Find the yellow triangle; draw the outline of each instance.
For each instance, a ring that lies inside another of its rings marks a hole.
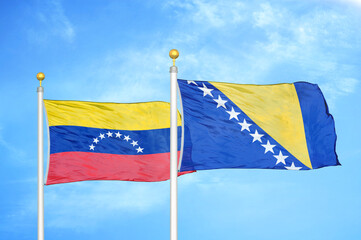
[[[312,165],[309,157],[304,128],[302,114],[296,90],[293,84],[261,85],[249,85],[237,84],[210,82],[212,84],[222,92],[259,126],[300,161],[305,165],[312,169]]]

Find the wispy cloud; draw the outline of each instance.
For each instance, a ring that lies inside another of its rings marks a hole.
[[[282,12],[277,9],[272,8],[270,4],[268,3],[261,3],[260,6],[260,10],[257,10],[253,12],[253,16],[254,20],[253,24],[257,27],[263,27],[271,25],[274,26],[280,26],[280,24],[284,21]]]
[[[92,182],[74,183],[63,185],[57,185],[46,187],[46,194],[45,192],[46,203],[45,207],[47,216],[47,224],[49,227],[64,228],[74,228],[78,230],[84,229],[88,231],[89,227],[95,227],[98,223],[111,216],[114,217],[114,211],[119,215],[131,212],[134,215],[142,215],[151,211],[155,211],[164,205],[168,204],[168,195],[169,189],[168,185],[163,182],[159,183],[143,183],[121,182],[113,182],[107,181],[105,182]]]
[[[342,3],[349,4],[353,6],[360,7],[361,9],[361,1],[359,0],[328,0],[331,1]]]
[[[169,205],[169,184],[166,182],[144,183],[130,182],[108,181],[92,181],[84,182],[45,186],[44,190],[46,227],[53,228],[71,228],[80,231],[89,231],[96,228],[101,222],[111,218],[121,219],[124,214],[131,213],[133,217],[144,215],[150,212],[160,210],[158,209]],[[20,224],[27,222],[36,217],[37,213],[36,204],[36,198],[28,196],[17,200],[14,211],[2,216],[14,229],[5,229],[8,231],[16,231]]]
[[[24,152],[21,148],[15,147],[17,146],[16,144],[12,144],[5,140],[2,133],[3,131],[2,127],[0,127],[0,151],[2,147],[5,151],[1,151],[3,157],[5,154],[9,156],[13,159],[20,160],[24,159],[26,155],[25,150]]]
[[[241,23],[244,19],[244,5],[242,2],[228,1],[216,1],[194,0],[181,1],[183,2],[175,1],[168,1],[163,7],[170,8],[174,8],[180,18],[186,10],[187,16],[184,21],[190,20],[194,23],[199,24],[207,28],[214,27],[218,28],[226,26],[228,24],[236,24]],[[181,13],[177,12],[181,9]]]
[[[158,47],[139,50],[133,49],[125,51],[116,51],[113,53],[107,55],[104,62],[100,64],[99,71],[96,77],[104,77],[110,81],[107,90],[98,97],[100,101],[110,101],[129,102],[129,98],[137,102],[153,100],[161,100],[168,99],[169,95],[168,91],[161,91],[168,86],[168,80],[169,78],[167,68],[162,67],[170,65],[170,60],[167,55],[169,50],[160,46],[156,46]]]
[[[339,97],[346,96],[355,92],[359,84],[359,80],[353,78],[349,78],[345,77],[346,78],[342,78],[332,79],[324,83],[320,84],[320,88],[321,88],[326,98],[328,103],[331,108],[335,108],[336,104],[336,102]]]
[[[36,28],[30,28],[28,31],[29,36],[32,41],[38,42],[42,43],[48,41],[49,38],[53,36],[59,37],[64,40],[68,42],[73,42],[76,34],[75,30],[73,25],[67,16],[63,7],[60,0],[52,0],[48,1],[39,3],[38,10],[35,14],[38,21]]]

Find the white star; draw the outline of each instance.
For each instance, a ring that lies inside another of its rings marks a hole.
[[[252,124],[247,123],[245,118],[243,122],[244,123],[237,123],[242,126],[242,127],[241,131],[245,130],[245,129],[249,131],[250,133],[250,129],[249,128]]]
[[[203,87],[197,87],[203,91],[203,96],[210,95],[212,98],[213,96],[211,92],[212,91],[215,89],[208,89],[203,82]]]
[[[99,142],[98,138],[94,138],[93,142],[97,144]]]
[[[112,134],[109,130],[108,133],[105,133],[109,136],[107,137],[112,137],[113,132]]]
[[[233,106],[231,110],[232,111],[226,111],[229,115],[230,113],[230,117],[229,120],[233,119],[234,118],[238,120],[238,114],[239,116],[240,112],[235,112],[233,108]]]
[[[118,131],[117,133],[114,134],[116,134],[116,138],[121,138],[119,137],[123,134],[120,134]]]
[[[191,80],[187,80],[188,85],[189,84],[193,83],[194,85],[198,86],[196,82]]]
[[[92,144],[93,145],[89,145],[90,149],[90,150],[94,150],[95,146]]]
[[[124,136],[124,140],[126,140],[128,142],[130,139],[129,134],[128,136]]]
[[[136,149],[137,151],[137,153],[142,152],[143,154],[143,149],[145,148],[141,148],[140,146]]]
[[[228,101],[222,99],[220,95],[219,94],[218,99],[213,99],[216,103],[217,101],[217,108],[221,106],[225,108],[226,109],[225,103]]]
[[[105,138],[104,134],[100,134],[100,136],[98,136],[102,139]]]
[[[261,147],[262,145],[265,149],[265,154],[269,151],[273,153],[274,153],[273,148],[277,145],[271,145],[269,141],[270,140],[267,140],[267,144],[261,144]]]
[[[294,163],[293,161],[290,167],[285,166],[286,169],[291,170],[299,170],[303,167],[295,167]]]
[[[280,150],[279,155],[274,155],[274,156],[277,160],[276,164],[274,165],[276,165],[281,162],[285,165],[286,163],[285,164],[285,159],[289,157],[288,156],[284,156]]]
[[[262,143],[261,137],[265,135],[263,134],[259,134],[257,130],[254,132],[256,133],[250,134],[253,138],[253,141],[251,142],[255,142],[256,140]]]
[[[139,144],[138,143],[138,142],[133,140],[131,144],[132,146],[133,144],[133,147]]]

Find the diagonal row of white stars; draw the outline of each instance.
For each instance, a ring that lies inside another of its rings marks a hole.
[[[109,138],[113,137],[113,134],[115,134],[115,138],[119,138],[120,140],[122,139],[121,137],[122,135],[119,131],[115,133],[116,132],[112,132],[108,131],[108,132],[104,134],[102,132],[98,137],[94,138],[93,137],[93,142],[91,145],[89,145],[89,150],[95,150],[96,145],[93,144],[93,143],[97,144],[103,139],[106,138],[105,135]],[[131,140],[133,141],[129,143],[133,146],[133,147],[138,146],[138,148],[136,148],[137,153],[143,153],[144,148],[142,148],[138,145],[138,141]],[[131,139],[129,135],[124,135],[123,141],[124,140],[128,142]],[[99,137],[100,139],[100,140],[98,139]]]
[[[207,88],[203,82],[203,87],[199,87],[197,83],[193,81],[188,80],[187,83],[196,85],[199,89],[203,91],[203,97],[207,96],[208,95],[212,97],[213,99],[217,104],[217,108],[222,107],[227,110],[226,104],[227,100],[223,100],[220,95],[218,95],[218,99],[215,99],[212,93],[211,93],[214,89]],[[244,119],[243,122],[239,122],[237,123],[242,127],[241,131],[247,130],[253,138],[252,144],[253,143],[257,141],[262,142],[261,138],[265,135],[263,134],[259,134],[256,128],[255,133],[251,133],[249,127],[253,124],[247,123],[246,119]],[[272,155],[277,159],[277,160],[275,164],[276,165],[280,163],[286,165],[285,159],[289,157],[287,156],[282,154],[282,153],[281,149],[278,155]],[[239,121],[238,116],[241,112],[236,112],[232,106],[231,111],[226,111],[230,116],[229,115],[229,120],[235,119]],[[267,152],[271,152],[274,154],[274,150],[272,149],[277,145],[274,145],[270,144],[269,140],[267,140],[267,144],[262,144],[260,145],[265,148],[265,155]],[[286,166],[285,167],[286,169],[291,170],[298,170],[302,168],[303,167],[296,167],[293,161],[290,167]]]

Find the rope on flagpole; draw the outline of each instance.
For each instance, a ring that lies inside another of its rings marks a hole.
[[[178,69],[175,65],[175,59],[179,56],[179,52],[175,49],[169,51],[169,55],[173,60],[173,66],[170,67],[171,94],[170,121],[171,125],[170,134],[170,240],[177,240],[178,235],[177,226],[177,219],[178,221],[177,212],[177,184],[178,168],[178,164],[177,157],[178,159],[177,138],[177,77]]]
[[[38,240],[44,240],[44,179],[43,172],[44,158],[43,153],[44,155],[43,148],[43,96],[44,90],[41,84],[45,77],[44,73],[39,72],[36,76],[40,83],[39,87],[37,88],[38,102]]]

